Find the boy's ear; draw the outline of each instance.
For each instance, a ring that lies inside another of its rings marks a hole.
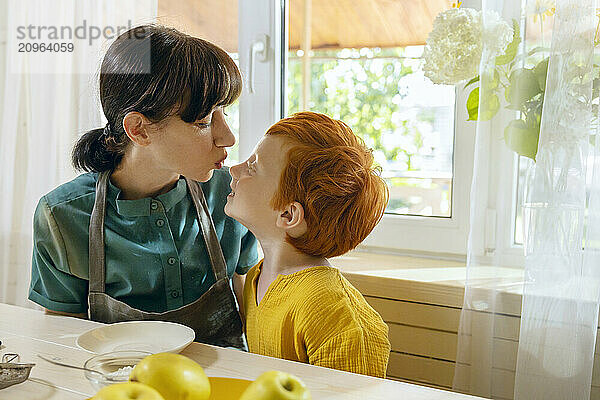
[[[304,210],[302,205],[298,202],[292,202],[283,210],[279,212],[276,223],[277,227],[282,229],[292,237],[299,237],[306,233],[307,229],[307,225],[304,216]]]
[[[126,114],[123,120],[123,127],[127,135],[132,142],[141,146],[145,146],[150,144],[149,130],[148,128],[150,121],[142,114],[138,112],[130,112]]]

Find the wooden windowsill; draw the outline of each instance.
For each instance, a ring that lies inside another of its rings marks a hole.
[[[457,308],[462,308],[466,275],[466,266],[464,262],[375,253],[355,250],[342,256],[332,259],[332,264],[338,267],[350,282],[366,296],[376,297]],[[503,312],[514,315],[520,315],[523,273],[522,269],[490,266],[476,269],[477,277],[471,277],[473,283],[484,289],[488,287],[487,283],[497,282],[501,276]]]

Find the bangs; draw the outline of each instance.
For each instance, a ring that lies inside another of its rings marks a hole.
[[[215,107],[228,106],[237,100],[241,93],[242,87],[241,75],[237,66],[231,57],[222,49],[208,42],[198,38],[188,37],[180,58],[174,67],[180,71],[172,71],[182,78],[175,81],[181,85],[176,92],[182,94],[177,104],[181,105],[177,111],[183,121],[192,122],[206,117]]]

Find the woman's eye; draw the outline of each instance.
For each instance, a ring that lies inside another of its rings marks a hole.
[[[212,122],[200,122],[196,123],[196,126],[200,128],[205,128],[210,127],[211,123]]]

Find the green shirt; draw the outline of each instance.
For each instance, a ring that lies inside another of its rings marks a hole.
[[[106,275],[106,294],[144,311],[163,312],[191,303],[205,293],[215,280],[193,202],[188,193],[186,182],[182,177],[172,190],[156,197],[133,200],[119,200],[120,190],[110,182],[107,191],[105,225]],[[41,198],[35,211],[32,271],[29,299],[50,310],[74,313],[87,313],[88,279],[88,245],[90,217],[94,203],[97,173],[86,173],[60,186]],[[225,258],[229,275],[246,273],[258,260],[255,237],[242,225],[224,214],[224,208],[231,178],[227,168],[215,171],[210,181],[201,184]]]

